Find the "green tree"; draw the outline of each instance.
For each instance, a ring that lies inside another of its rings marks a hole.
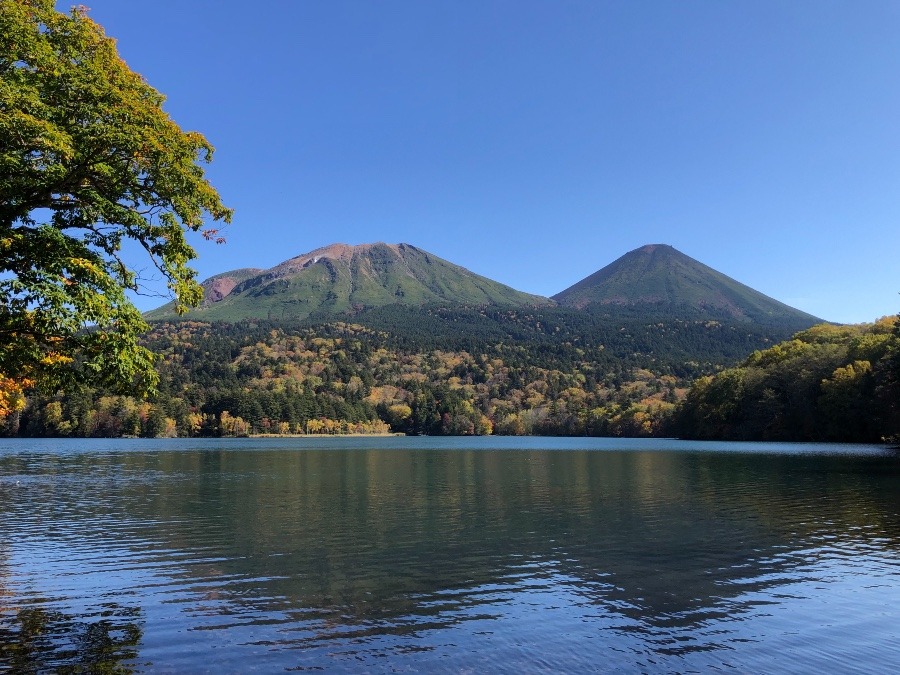
[[[180,311],[199,302],[203,293],[188,263],[197,256],[186,238],[189,230],[221,242],[216,230],[205,227],[208,220],[230,222],[231,214],[207,180],[200,163],[210,161],[214,149],[199,132],[184,132],[161,108],[164,98],[118,57],[114,41],[78,7],[66,14],[55,11],[53,0],[0,0],[0,386],[8,389],[35,384],[58,388],[87,383],[143,393],[153,390],[157,380],[152,352],[137,343],[147,326],[126,293],[140,290],[141,279],[122,254],[123,241],[137,242],[166,281]]]

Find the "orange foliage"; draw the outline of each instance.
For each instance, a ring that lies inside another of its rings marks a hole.
[[[13,413],[22,410],[25,406],[25,398],[23,390],[33,385],[31,381],[24,379],[17,380],[0,375],[0,423]]]

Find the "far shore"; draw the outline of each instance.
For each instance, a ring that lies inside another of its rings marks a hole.
[[[254,438],[317,438],[340,437],[394,437],[405,436],[406,434],[398,432],[391,432],[387,433],[351,433],[329,434],[269,434],[265,433],[251,434],[245,437]]]

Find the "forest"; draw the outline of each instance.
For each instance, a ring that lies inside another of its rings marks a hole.
[[[788,327],[704,318],[687,319],[620,308],[588,312],[556,308],[506,308],[431,305],[425,308],[388,306],[345,320],[206,322],[158,322],[142,341],[158,356],[159,388],[148,401],[87,387],[72,393],[32,393],[24,410],[8,419],[6,433],[30,436],[128,436],[161,437],[312,434],[545,435],[648,436],[783,440],[876,440],[897,434],[897,397],[898,330],[893,319],[857,326],[820,325],[792,335]],[[776,343],[772,335],[790,339]]]
[[[214,323],[190,321],[156,323],[141,342],[158,357],[159,388],[156,396],[146,401],[87,386],[69,394],[32,392],[24,410],[7,418],[7,433],[34,436],[173,436],[324,433],[511,434],[647,435],[660,433],[663,424],[694,379],[734,364],[754,349],[772,345],[772,335],[789,335],[790,328],[698,317],[688,319],[657,313],[650,320],[646,313],[623,308],[591,312],[559,308],[509,308],[430,305],[424,308],[393,306],[362,313],[346,321],[314,318],[302,323],[251,321]]]
[[[712,377],[698,378],[671,419],[670,431],[675,435],[700,439],[790,441],[847,441],[872,442],[900,440],[900,321],[891,316],[870,324],[842,326],[823,324],[798,333],[792,339],[765,350],[755,352],[739,366],[727,369]]]

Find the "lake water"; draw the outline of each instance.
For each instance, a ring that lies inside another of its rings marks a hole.
[[[0,440],[0,670],[35,672],[80,666],[92,672],[267,672],[315,670],[334,672],[592,672],[597,671],[900,672],[900,455],[879,446],[772,445],[593,439],[499,438],[341,438],[141,441],[123,440]]]

